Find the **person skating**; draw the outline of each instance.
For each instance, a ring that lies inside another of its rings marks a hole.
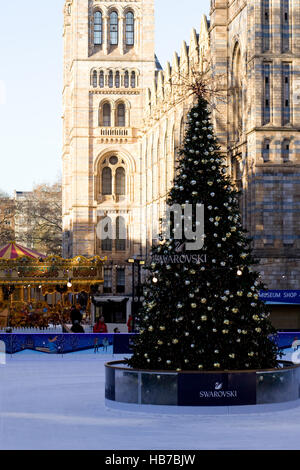
[[[94,353],[98,353],[99,351],[99,339],[97,338],[95,338],[94,343]]]

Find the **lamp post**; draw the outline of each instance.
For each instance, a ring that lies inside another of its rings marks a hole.
[[[141,291],[140,293],[141,287],[141,266],[145,265],[145,261],[143,260],[138,259],[134,258],[130,258],[129,260],[128,258],[128,263],[132,264],[132,302],[131,306],[132,326],[132,332],[134,332],[135,328],[135,265],[139,266],[138,267],[138,277],[137,296],[137,306],[139,307],[140,303]]]

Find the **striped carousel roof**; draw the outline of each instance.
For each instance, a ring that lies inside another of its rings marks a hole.
[[[38,259],[39,258],[45,258],[45,255],[43,255],[31,249],[23,247],[15,242],[11,242],[0,248],[0,259],[8,260],[12,260],[20,258],[26,256],[32,258]]]

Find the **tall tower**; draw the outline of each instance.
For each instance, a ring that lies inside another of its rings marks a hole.
[[[66,0],[64,10],[64,78],[63,101],[64,105],[63,192],[64,256],[97,254],[108,257],[111,267],[111,273],[107,272],[106,291],[127,292],[124,283],[124,268],[127,257],[140,254],[140,243],[141,221],[136,210],[140,206],[141,190],[140,144],[145,90],[151,86],[155,73],[154,30],[154,0]],[[112,228],[115,239],[100,240],[97,236],[97,225],[104,217],[108,222],[106,229]],[[126,241],[122,238],[126,231]]]

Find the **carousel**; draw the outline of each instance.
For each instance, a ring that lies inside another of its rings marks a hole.
[[[89,322],[91,309],[91,295],[97,293],[100,286],[103,282],[103,265],[106,259],[95,256],[88,258],[79,255],[72,259],[65,259],[58,256],[46,256],[31,249],[25,248],[15,242],[11,242],[0,248],[0,329],[9,327],[14,328],[37,328],[44,329],[51,325],[63,325],[69,322],[71,308],[74,304],[84,312],[84,321]]]

